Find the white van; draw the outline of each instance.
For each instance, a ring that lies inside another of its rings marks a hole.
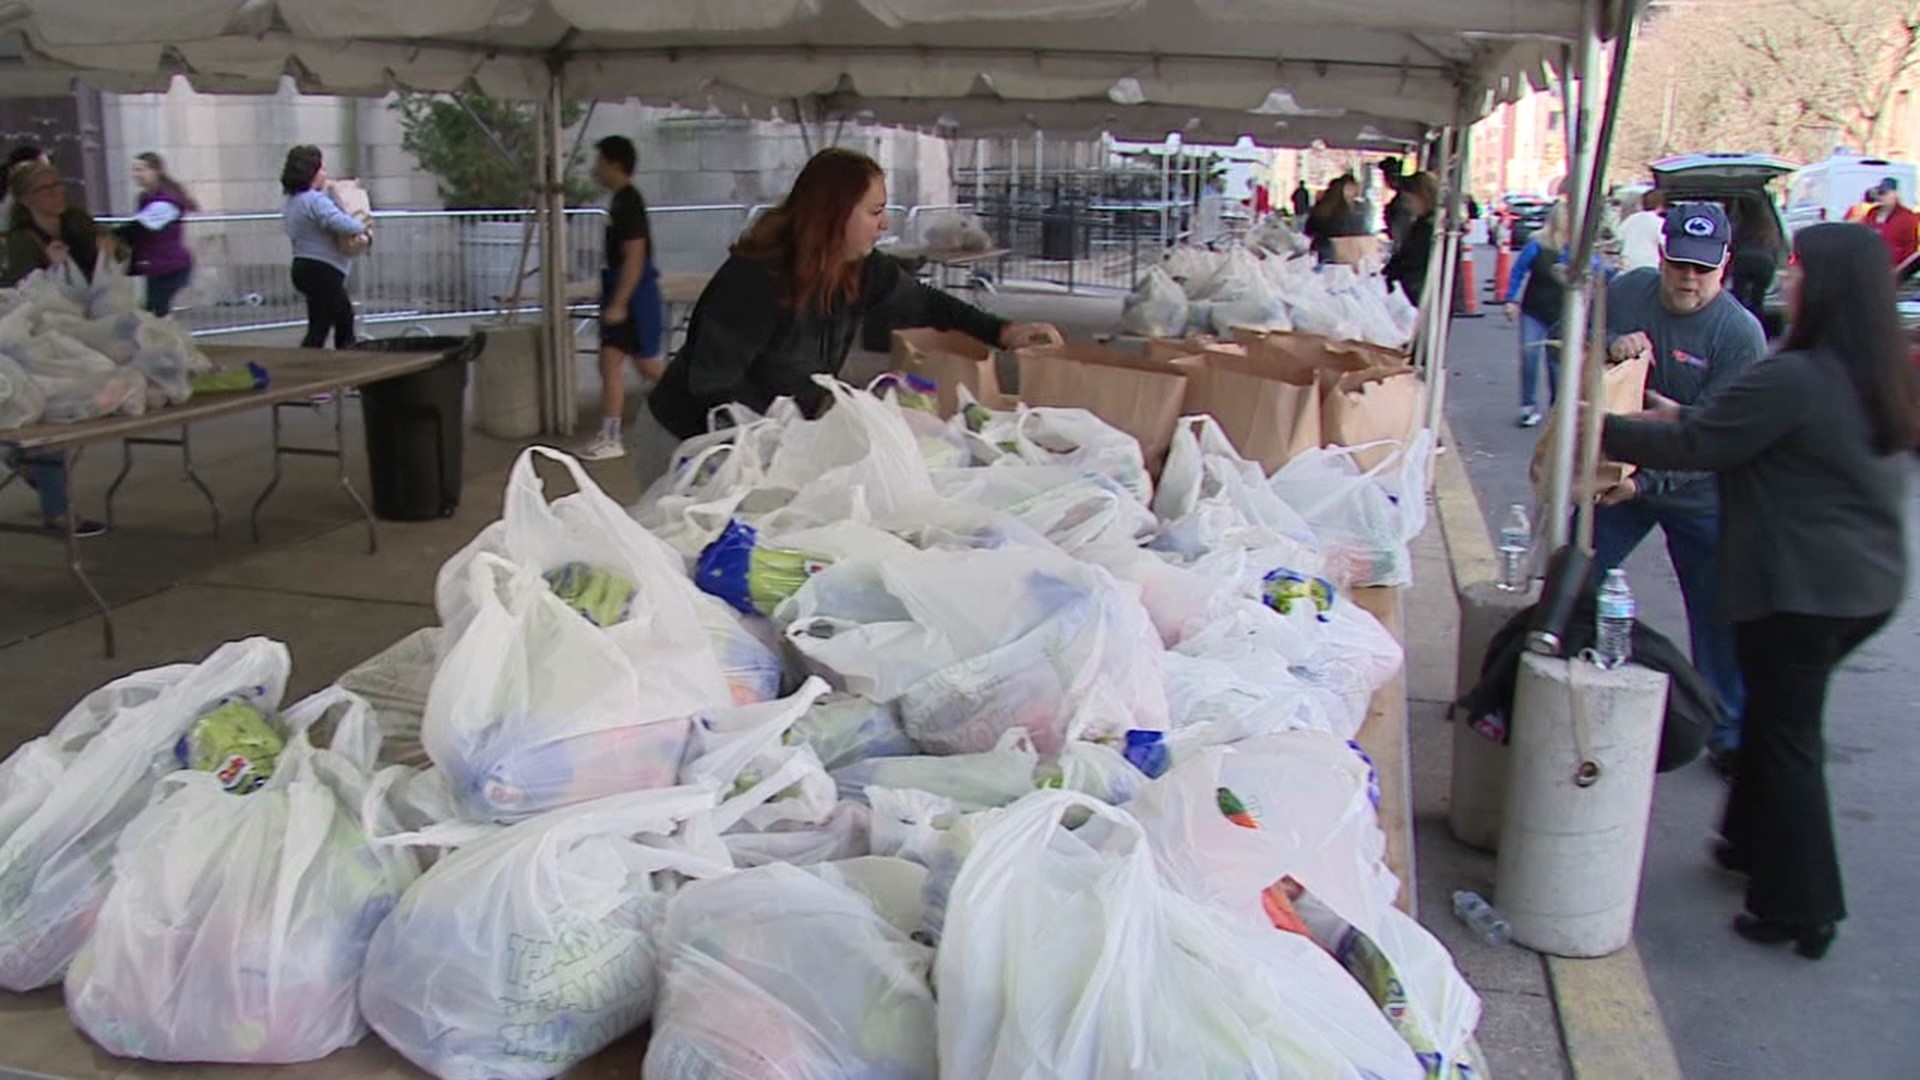
[[[1890,176],[1897,180],[1903,202],[1909,206],[1920,205],[1920,171],[1914,164],[1873,157],[1837,154],[1825,160],[1814,163],[1793,173],[1787,185],[1784,219],[1790,234],[1807,225],[1825,221],[1844,221],[1852,208],[1861,204],[1865,192]]]

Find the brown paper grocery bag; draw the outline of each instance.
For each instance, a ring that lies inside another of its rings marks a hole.
[[[1177,360],[1197,355],[1205,350],[1219,348],[1235,349],[1239,346],[1220,342],[1212,336],[1203,334],[1180,338],[1148,338],[1146,342],[1146,355],[1149,360],[1164,362]]]
[[[993,348],[961,332],[920,328],[893,331],[891,370],[928,379],[938,386],[938,405],[941,417],[949,417],[959,410],[958,388],[963,385],[981,402],[1001,398]]]
[[[1322,423],[1325,445],[1353,447],[1386,440],[1405,444],[1421,426],[1425,395],[1425,386],[1417,372],[1405,368],[1389,367],[1349,373],[1340,377],[1330,388],[1322,404]],[[1355,455],[1355,462],[1363,469],[1371,469],[1395,451],[1393,446],[1374,446]]]
[[[1067,345],[1032,347],[1016,351],[1020,375],[1020,399],[1029,406],[1084,408],[1140,442],[1146,463],[1156,472],[1169,450],[1178,419],[1184,412],[1189,379],[1196,361],[1190,357],[1161,360],[1146,359],[1101,346]]]
[[[1411,361],[1409,353],[1358,341],[1338,341],[1317,335],[1287,332],[1236,331],[1236,337],[1251,355],[1261,355],[1276,371],[1287,370],[1295,381],[1306,381],[1312,374],[1323,373],[1330,376],[1326,381],[1330,385],[1342,374],[1376,369],[1408,367]]]
[[[1331,251],[1328,262],[1363,268],[1383,261],[1382,246],[1378,237],[1368,236],[1333,237],[1330,241]]]
[[[1640,412],[1644,407],[1646,385],[1650,370],[1650,357],[1642,356],[1633,360],[1607,365],[1602,376],[1602,407],[1608,414]],[[1617,484],[1633,474],[1635,466],[1604,460],[1596,464],[1595,474],[1576,483],[1572,497],[1577,500],[1592,500],[1598,492]],[[1544,500],[1546,496],[1551,449],[1559,418],[1557,409],[1550,414],[1534,453],[1530,475],[1537,494]]]
[[[1297,455],[1321,445],[1322,427],[1319,375],[1309,371],[1302,380],[1296,367],[1286,363],[1277,370],[1268,356],[1213,347],[1203,352],[1189,378],[1186,413],[1212,415],[1241,455],[1271,473]]]

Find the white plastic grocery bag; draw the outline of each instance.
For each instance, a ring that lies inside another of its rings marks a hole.
[[[882,400],[824,375],[813,380],[828,392],[833,405],[817,419],[787,426],[768,466],[764,483],[769,487],[794,493],[769,526],[769,530],[783,531],[838,522],[865,513],[884,518],[933,495],[928,468],[917,437],[895,402]]]
[[[1188,321],[1188,301],[1183,291],[1164,268],[1154,265],[1139,281],[1123,303],[1121,329],[1126,333],[1147,337],[1176,337],[1183,333]]]
[[[935,1042],[935,1004],[926,980],[933,954],[882,918],[864,896],[793,866],[771,865],[685,886],[670,902],[659,935],[662,988],[644,1066],[645,1076],[667,1078],[887,1078],[891,1080],[933,1080],[939,1074]]]
[[[318,1059],[365,1036],[356,996],[368,942],[418,872],[408,852],[375,849],[359,825],[359,811],[380,740],[369,703],[345,691],[329,690],[288,710],[282,719],[291,736],[265,786],[246,795],[230,794],[213,774],[182,770],[163,781],[161,794],[126,828],[114,865],[114,879],[92,937],[73,962],[66,979],[66,1003],[76,1025],[101,1047],[117,1055],[158,1061],[284,1064]],[[334,710],[342,711],[329,749],[317,749],[308,741],[311,727]]]
[[[229,698],[243,698],[268,711],[278,708],[291,665],[285,645],[258,637],[222,645],[198,665],[173,665],[121,679],[87,697],[47,736],[23,746],[0,767],[0,987],[22,992],[57,982],[89,934],[108,889],[114,852],[123,829],[144,807],[162,777],[179,769],[173,747],[202,713]]]
[[[678,693],[697,698],[699,704],[745,703],[772,696],[764,672],[778,669],[778,659],[748,632],[730,609],[694,586],[678,553],[640,526],[607,495],[572,457],[544,447],[530,447],[517,460],[508,480],[502,517],[441,568],[435,597],[443,624],[458,637],[477,602],[471,591],[468,566],[480,553],[490,553],[546,574],[574,564],[617,575],[633,589],[624,617],[604,628],[634,660],[657,668],[655,682],[670,681]],[[549,503],[534,463],[543,457],[562,465],[579,491]]]
[[[543,811],[613,793],[674,785],[694,713],[729,699],[714,677],[710,653],[697,627],[691,643],[647,633],[645,623],[631,631],[596,627],[554,593],[538,570],[482,552],[466,562],[467,601],[474,611],[443,657],[430,693],[421,736],[428,754],[447,774],[462,814],[476,820],[516,821]],[[707,656],[705,669],[687,657],[692,652]]]
[[[1348,587],[1407,585],[1412,582],[1409,544],[1426,527],[1433,447],[1432,432],[1423,431],[1368,470],[1362,470],[1354,461],[1355,455],[1384,444],[1326,448],[1300,455],[1277,470],[1270,480],[1271,489],[1310,523],[1322,542],[1328,576]]]
[[[930,754],[986,752],[1011,728],[1025,728],[1042,756],[1053,757],[1070,737],[1120,734],[1131,728],[1164,728],[1165,697],[1158,666],[1160,642],[1140,602],[1108,574],[1055,551],[1012,548],[986,551],[931,551],[877,562],[849,561],[813,576],[780,613],[791,620],[787,638],[813,665],[839,679],[844,689],[883,702],[898,700],[906,731]]]
[[[1144,832],[1128,813],[1077,792],[1040,792],[1019,802],[986,827],[962,865],[948,898],[937,966],[941,1075],[984,1079],[1041,1077],[1159,1078],[1181,1076],[1252,1076],[1420,1078],[1423,1068],[1366,994],[1326,953],[1304,938],[1264,930],[1178,894],[1162,876]],[[1087,823],[1069,831],[1062,818],[1082,813]]]
[[[835,786],[812,747],[786,744],[785,735],[829,689],[823,679],[809,679],[793,696],[773,702],[736,708],[712,710],[696,716],[679,775],[682,784],[705,784],[720,791],[722,802],[710,817],[718,831],[759,831],[786,822],[821,824],[832,814],[837,800]]]
[[[653,1012],[657,986],[657,925],[672,886],[668,871],[701,878],[731,872],[724,851],[691,850],[674,837],[684,821],[711,809],[716,795],[710,787],[681,787],[616,796],[551,812],[458,849],[422,876],[372,938],[360,987],[361,1010],[377,1033],[407,1059],[443,1080],[548,1080],[640,1026]]]
[[[1384,842],[1369,795],[1370,767],[1342,740],[1317,733],[1299,732],[1210,749],[1185,759],[1129,807],[1145,830],[1167,880],[1179,891],[1232,913],[1252,927],[1276,927],[1267,896],[1285,878],[1296,882],[1346,924],[1328,940],[1338,961],[1373,983],[1369,988],[1434,1076],[1449,1076],[1466,1054],[1480,1015],[1480,1000],[1455,968],[1444,947],[1392,902],[1400,884],[1384,866]],[[1244,825],[1229,819],[1221,810],[1221,790],[1231,791],[1244,810]],[[1303,911],[1306,924],[1322,921]]]

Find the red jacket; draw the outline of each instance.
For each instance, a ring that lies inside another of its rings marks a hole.
[[[1877,212],[1868,214],[1861,222],[1879,233],[1888,250],[1893,264],[1898,266],[1920,249],[1920,215],[1904,206],[1898,206],[1883,220],[1879,219]]]

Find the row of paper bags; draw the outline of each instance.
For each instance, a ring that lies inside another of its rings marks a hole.
[[[1377,465],[1420,428],[1427,390],[1405,353],[1360,342],[1336,342],[1312,335],[1244,333],[1235,344],[1196,339],[1151,341],[1144,357],[1093,344],[1019,349],[1020,399],[1027,405],[1083,408],[1139,440],[1150,469],[1159,470],[1181,416],[1211,413],[1241,455],[1271,472],[1308,449],[1324,446],[1370,447],[1355,457],[1364,469]],[[894,367],[937,384],[942,415],[952,415],[961,406],[961,387],[981,403],[1003,402],[993,349],[957,332],[907,330],[895,332]]]

